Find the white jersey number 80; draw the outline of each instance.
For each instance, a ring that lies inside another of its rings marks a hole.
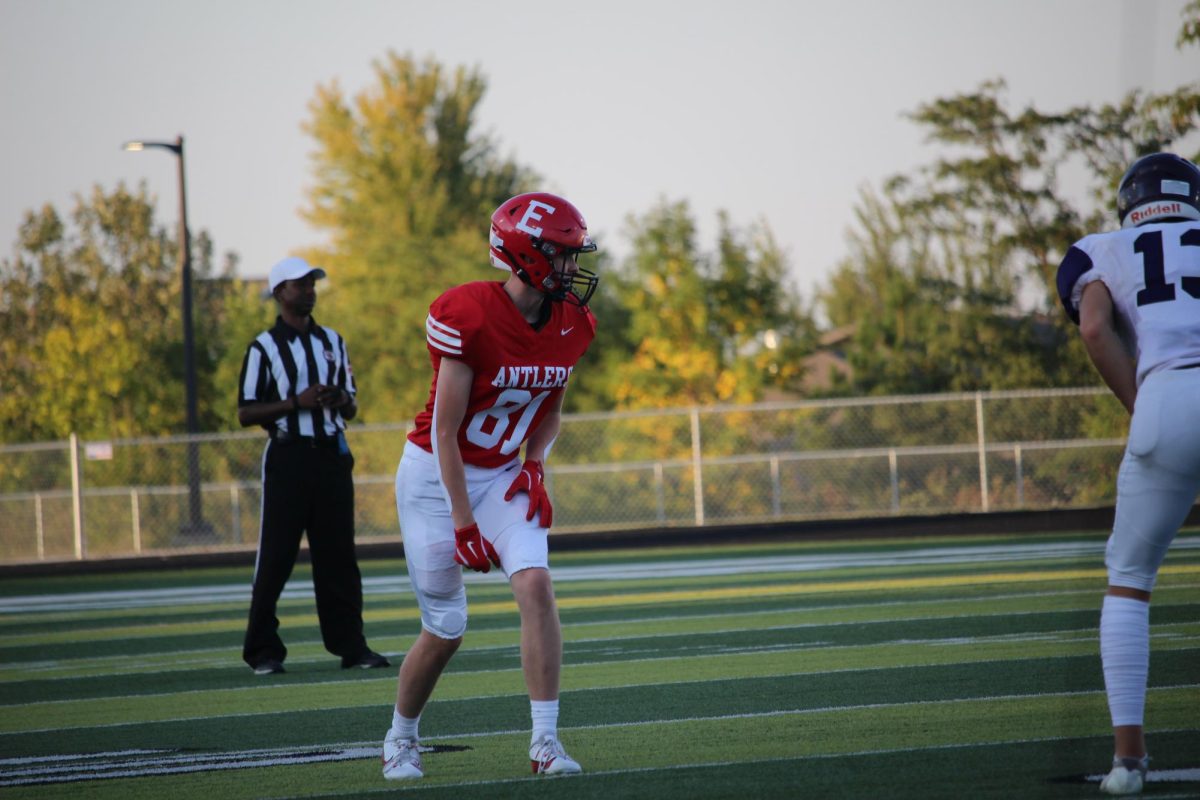
[[[523,389],[509,388],[501,392],[491,408],[476,413],[471,419],[466,430],[466,439],[482,449],[491,450],[503,439],[499,449],[500,454],[508,455],[516,452],[529,433],[529,428],[540,406],[549,394],[548,390],[533,394]],[[513,413],[523,410],[513,426],[512,421]]]

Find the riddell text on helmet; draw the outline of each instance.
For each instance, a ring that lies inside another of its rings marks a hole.
[[[1182,213],[1182,204],[1178,202],[1166,202],[1164,203],[1156,203],[1131,212],[1130,217],[1134,224],[1149,218],[1170,215],[1177,215]]]
[[[491,383],[494,387],[505,388],[558,388],[566,386],[573,367],[532,365],[532,366],[500,367],[497,374]]]

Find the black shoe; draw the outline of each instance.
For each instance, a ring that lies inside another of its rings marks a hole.
[[[362,652],[357,658],[342,658],[342,668],[347,669],[356,667],[362,669],[367,669],[389,667],[390,663],[386,657],[368,649]]]
[[[286,672],[283,665],[279,660],[273,659],[264,659],[253,667],[254,673],[258,675],[281,674]]]

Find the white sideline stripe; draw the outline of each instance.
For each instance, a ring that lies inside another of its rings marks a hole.
[[[765,650],[790,651],[821,649],[877,648],[899,645],[965,645],[996,642],[1059,641],[1067,643],[1097,640],[1098,630],[1087,629],[1060,629],[1030,633],[932,639],[900,639],[863,644],[832,644],[828,642],[808,642],[797,645],[783,643],[758,647],[723,647],[716,645],[673,650],[655,658],[627,659],[622,661],[632,663],[668,660],[690,651],[704,650],[706,655],[736,655]],[[161,652],[153,655],[171,662],[152,665],[144,670],[110,671],[86,674],[82,677],[112,677],[144,675],[148,672],[167,672],[200,667],[230,667],[227,650],[205,650]],[[735,627],[708,631],[652,634],[630,637],[600,637],[576,639],[564,643],[571,651],[586,655],[598,652],[627,654],[656,651],[645,648],[611,647],[599,650],[589,646],[632,639],[660,639],[736,632]],[[975,619],[991,616],[1029,616],[1060,612],[1052,611],[1025,611],[986,614],[898,618],[891,620],[870,620],[766,626],[757,630],[771,631],[830,626],[860,626],[904,622],[943,622],[967,618]],[[27,674],[45,674],[57,671],[78,669],[78,662],[0,662],[0,669]],[[1196,634],[1174,632],[1172,628],[1194,626],[1193,622],[1158,623],[1151,634],[1151,640],[1191,641],[1198,638]],[[471,652],[482,653],[517,649],[516,643],[473,647]],[[342,680],[287,684],[291,687],[308,686],[334,686],[363,680],[348,679]],[[98,666],[106,662],[125,661],[131,657],[122,655],[89,658],[86,664]],[[293,658],[295,664],[318,664],[328,660],[323,657]],[[610,661],[571,661],[570,667],[601,665]],[[180,656],[198,653],[221,653],[211,658],[180,659]],[[136,694],[132,695],[113,695],[90,699],[125,699],[155,695]],[[29,704],[0,704],[0,708],[10,708],[66,701],[43,701]],[[455,672],[459,675],[491,674],[501,670]],[[388,651],[384,655],[399,657],[404,653]],[[717,614],[710,617],[739,616],[735,614]],[[1163,603],[1159,608],[1179,605]],[[190,692],[171,692],[172,696]],[[1079,611],[1088,609],[1068,609],[1064,611]],[[263,686],[256,689],[280,687]],[[246,687],[228,687],[232,690]]]
[[[1054,640],[1070,643],[1098,640],[1098,630],[1061,629],[1027,634],[1003,634],[981,637],[953,637],[938,639],[903,639],[863,644],[832,644],[828,642],[810,642],[795,646],[787,644],[726,648],[714,653],[710,648],[698,647],[678,649],[660,656],[648,658],[622,659],[619,663],[634,664],[677,659],[691,652],[693,657],[718,657],[730,655],[754,655],[765,651],[792,652],[823,650],[882,648],[900,645],[946,645],[963,646],[993,642],[1015,643]],[[219,689],[187,690],[169,693],[113,695],[86,699],[109,701],[209,693],[215,691],[255,691],[292,689],[308,687],[334,687],[351,683],[360,684],[363,679],[354,679]],[[1165,629],[1194,625],[1190,622],[1160,624],[1151,635],[1151,639],[1191,640],[1200,638],[1194,635],[1181,635]],[[79,702],[78,698],[71,699],[2,704],[0,708],[17,708]],[[488,675],[518,671],[519,667],[500,670],[490,669],[455,672],[455,676]],[[844,669],[821,670],[821,674],[846,673],[881,669],[877,667],[857,667]],[[605,661],[573,661],[569,667],[601,666],[619,662]],[[928,666],[922,663],[896,664],[882,669],[899,669]],[[609,648],[606,652],[635,653],[648,651],[642,648],[634,649]],[[810,670],[762,677],[782,677],[813,674]],[[604,689],[659,685],[651,683],[600,687]],[[145,674],[141,672],[104,673],[105,677]],[[517,645],[498,645],[478,650],[514,649]],[[793,627],[809,627],[807,623],[794,626],[774,626],[765,630]],[[676,681],[672,683],[701,683],[712,679],[701,679],[694,681]],[[622,639],[595,639],[582,641],[597,643]],[[367,680],[391,680],[391,674]],[[325,659],[310,659],[299,663],[318,663]],[[862,624],[876,624],[875,620]]]
[[[987,643],[1015,643],[1045,641],[1056,641],[1068,644],[1098,640],[1098,633],[1092,630],[1058,629],[1026,634],[1002,634],[978,637],[949,637],[937,639],[900,639],[863,644],[834,644],[822,641],[794,645],[782,643],[772,645],[733,647],[701,646],[677,649],[647,658],[623,658],[620,663],[649,663],[686,657],[714,657],[752,655],[764,652],[795,652],[819,650],[872,649],[907,645],[930,646],[966,646]],[[1200,641],[1198,635],[1177,633],[1170,628],[1193,626],[1192,622],[1162,623],[1151,635],[1151,639],[1185,643]],[[360,683],[361,679],[340,680],[254,687],[233,687],[217,691],[238,691],[333,686]],[[624,655],[657,651],[645,648],[584,648],[578,650],[583,655],[602,653]],[[67,700],[2,704],[0,708],[17,708],[77,702],[73,699]],[[163,694],[135,694],[131,695],[112,695],[89,699],[110,701],[167,696]],[[517,667],[504,670],[476,670],[454,673],[463,676],[516,671]],[[613,661],[573,661],[571,667],[603,666]],[[821,671],[843,673],[879,669],[878,666]],[[818,623],[804,623],[792,626],[771,626],[763,630],[772,630],[810,627]],[[576,640],[576,644],[601,644],[622,639],[598,639]],[[894,664],[884,669],[917,668],[926,664],[913,662],[909,664]],[[476,650],[512,650],[516,645],[496,645]],[[103,676],[140,675],[144,672],[108,672]],[[169,694],[200,694],[215,690],[188,690]],[[770,677],[811,674],[810,670],[775,675]],[[842,624],[877,624],[876,620]],[[622,687],[600,687],[615,688],[658,684],[627,684]],[[310,659],[299,663],[317,663],[319,659]],[[664,636],[687,636],[691,634],[664,634]],[[703,682],[707,679],[682,683]],[[385,676],[375,680],[391,679]]]
[[[303,748],[292,748],[286,751],[237,751],[226,753],[191,754],[171,756],[155,759],[115,761],[99,765],[78,764],[0,772],[0,786],[66,783],[108,778],[123,778],[259,767],[269,767],[379,757],[380,747],[328,750],[324,745]]]
[[[793,715],[797,716],[852,711],[879,710],[904,707],[1006,701],[1015,701],[1059,697],[1078,697],[1104,694],[1102,690],[1017,694],[911,701],[896,703],[878,703],[767,711],[670,719],[645,720],[566,727],[559,730],[579,731],[699,722],[717,722],[744,719],[757,719]],[[528,733],[527,728],[516,730],[439,735],[427,737],[431,743],[435,739],[453,740],[463,738],[476,738],[500,734]],[[1153,687],[1148,691],[1171,691],[1181,689],[1200,688],[1200,683]],[[1193,728],[1178,729],[1183,732],[1194,730]]]
[[[169,750],[158,750],[133,749],[77,755],[57,755],[11,758],[0,758],[0,766],[17,766],[40,763],[64,761],[76,761],[82,759],[93,759],[113,757],[125,757],[137,755],[151,755],[155,754],[173,752]]]
[[[576,782],[592,777],[603,777],[694,769],[722,768],[733,766],[836,759],[922,752],[929,752],[1043,743],[1052,743],[1090,737],[1073,737],[1061,736],[974,743],[932,745],[903,748],[887,748],[838,753],[828,753],[732,761],[706,762],[585,772],[569,779]],[[454,783],[414,783],[405,787],[405,791],[434,790],[450,788],[509,784],[529,782],[531,777],[466,781]],[[1200,767],[1169,770],[1149,770],[1146,782],[1184,782],[1200,780]],[[397,791],[395,786],[356,790],[356,794],[374,794]],[[295,798],[316,798],[345,796],[341,792],[299,795]],[[1167,794],[1155,794],[1154,797],[1169,800],[1195,797],[1190,793],[1185,795]],[[1099,783],[1105,775],[1087,775],[1084,780]],[[1191,729],[1171,730],[1158,731],[1162,733],[1187,732]]]
[[[754,616],[859,609],[880,609],[899,606],[932,607],[951,604],[966,607],[971,605],[998,601],[1066,597],[1076,595],[1096,596],[1096,590],[1088,588],[1050,591],[1016,592],[968,598],[946,597],[905,600],[887,600],[845,604],[783,606],[765,610],[719,612],[684,616],[688,620],[709,620],[732,619]],[[142,654],[139,658],[153,656],[164,660],[155,669],[166,671],[198,665],[229,666],[226,648],[201,648]],[[129,655],[91,656],[64,662],[56,660],[36,661],[0,662],[0,669],[24,672],[46,672],[94,666],[128,660]],[[1092,610],[1093,605],[1074,608],[1058,608],[1030,611],[994,612],[1015,616],[1048,613],[1066,613]],[[630,623],[635,625],[671,622],[681,618],[675,614],[637,618]],[[571,621],[571,629],[614,625],[613,620]],[[519,631],[518,625],[487,628],[487,633],[493,634]],[[1159,587],[1159,593],[1192,588],[1200,584],[1181,583],[1170,587]],[[292,657],[297,664],[320,663],[324,657]],[[181,662],[178,657],[220,653],[217,657]],[[904,618],[911,621],[952,619],[964,615]],[[321,646],[320,640],[297,640],[296,646]],[[143,674],[146,670],[136,671],[99,673],[113,676]],[[1156,609],[1190,604],[1156,601]],[[825,624],[866,624],[874,620],[857,621]],[[475,650],[501,649],[503,645],[471,648]],[[5,639],[9,644],[16,643],[23,637],[19,635]],[[35,638],[37,634],[29,634],[23,638]],[[593,641],[589,639],[577,639],[573,642]]]
[[[87,780],[289,765],[376,758],[380,751],[379,745],[365,742],[216,753],[169,755],[153,759],[119,761],[95,764],[96,759],[143,754],[153,755],[173,751],[131,751],[50,757],[39,759],[3,759],[0,764],[59,761],[72,762],[68,766],[0,772],[0,786],[75,782]],[[958,743],[901,748],[883,748],[840,753],[813,754],[740,761],[705,762],[589,772],[584,775],[597,777],[699,768],[709,768],[794,761],[822,760],[928,751],[957,750],[1064,741],[1093,737],[1059,736],[989,742]],[[1149,771],[1146,781],[1157,783],[1200,781],[1200,767]],[[527,782],[527,777],[452,783],[413,784],[409,789],[506,784]],[[521,730],[481,732],[459,736],[437,737],[451,740],[525,733]],[[586,730],[624,726],[614,725],[572,727],[568,730]],[[395,786],[364,790],[368,793],[394,792]],[[322,793],[303,796],[313,798],[336,796],[342,793]],[[1098,783],[1104,774],[1086,775],[1085,780]],[[1160,733],[1187,732],[1191,729],[1169,730]],[[700,721],[728,719],[732,717],[714,717]],[[768,716],[761,715],[735,715],[741,717]]]
[[[685,616],[667,615],[637,618],[627,622],[632,625],[667,623],[679,620],[716,620],[768,615],[778,615],[859,609],[881,609],[900,606],[924,606],[988,604],[998,601],[1075,596],[1097,597],[1097,589],[1082,589],[1008,593],[969,598],[945,597],[908,600],[889,600],[844,604],[782,606],[765,610],[718,612]],[[56,660],[38,661],[0,662],[0,670],[36,671],[96,666],[131,659],[128,655],[90,656],[64,662]],[[187,663],[229,666],[228,648],[202,648],[185,650],[161,651],[151,654],[139,654],[138,658],[156,657],[164,660],[154,668],[160,671],[171,670],[181,656],[204,654],[221,654],[211,659],[198,659]],[[991,615],[1021,616],[1048,613],[1084,612],[1095,610],[1095,603],[1075,608],[1056,608],[1031,611],[995,612]],[[616,625],[610,620],[571,621],[570,629]],[[924,616],[901,618],[908,621],[937,621],[965,616],[958,614],[951,616]],[[519,625],[486,628],[488,634],[519,632]],[[324,662],[327,658],[322,657],[292,657],[293,662],[303,664]],[[1171,587],[1159,587],[1156,591],[1164,593],[1174,589],[1193,588],[1199,584],[1181,583]],[[7,637],[5,643],[16,643],[22,638],[37,640],[37,633]],[[320,639],[296,640],[295,646],[322,646]],[[1192,604],[1155,601],[1157,609]],[[504,648],[509,645],[474,646],[470,650],[488,650]],[[822,623],[832,625],[872,623],[877,620],[860,620],[849,622]],[[106,675],[142,674],[142,671],[102,673]],[[575,639],[564,643],[598,641],[604,639]],[[764,630],[795,626],[768,626]],[[630,636],[612,637],[626,640]],[[657,636],[661,634],[644,634],[644,636]],[[1188,623],[1171,623],[1164,626]]]
[[[1200,781],[1200,767],[1195,768],[1186,768],[1159,770],[1149,770],[1146,777],[1146,782],[1187,782]],[[1107,773],[1100,773],[1087,776],[1086,780],[1098,783],[1103,780]],[[1156,798],[1161,796],[1155,794]]]
[[[1098,565],[1106,544],[1102,542],[1062,542],[956,547],[931,547],[912,550],[861,554],[830,554],[695,560],[672,562],[639,562],[599,565],[554,567],[554,582],[597,580],[634,580],[644,578],[700,577],[723,575],[800,572],[857,567],[883,567],[980,563],[1017,560],[1042,561],[1071,557],[1096,556]],[[0,598],[0,614],[74,610],[104,610],[164,605],[232,603],[249,601],[250,587],[247,583],[208,586],[21,596]],[[411,587],[406,576],[364,578],[364,594],[403,593]],[[283,590],[283,599],[310,598],[314,596],[311,581]],[[505,583],[502,573],[487,574],[470,573],[464,576],[467,583]],[[1172,546],[1173,550],[1200,549],[1200,536],[1178,536]]]
[[[698,721],[716,721],[734,719],[771,717],[791,714],[800,715],[830,712],[960,703],[986,702],[1058,697],[1077,697],[1105,694],[1103,689],[1082,691],[1048,692],[908,701],[897,703],[883,703],[782,710],[715,716],[600,724],[573,728],[581,730]],[[42,729],[27,729],[0,733],[0,737],[52,732],[84,728],[93,729],[104,729],[151,724],[164,724],[256,716],[268,714],[333,710],[329,708],[303,709],[273,710],[148,720],[140,720],[90,725],[64,726]],[[660,686],[664,684],[630,684],[571,690],[577,693],[649,686]],[[1200,689],[1200,683],[1150,687],[1147,692],[1162,692],[1183,689]],[[440,738],[465,738],[506,733],[529,732],[524,729],[470,734],[448,735]],[[454,700],[519,696],[524,697],[525,693],[505,693],[493,695],[477,695]],[[853,668],[855,669],[825,671],[821,674],[861,672],[877,668]],[[78,702],[77,699],[27,704],[40,705]],[[719,679],[704,679],[671,684],[714,682]],[[811,673],[800,672],[766,677],[789,677]],[[296,684],[269,688],[296,688]],[[366,706],[342,706],[336,708],[361,708]],[[496,672],[484,670],[478,674],[493,674]],[[174,694],[199,693],[193,691]]]
[[[1090,737],[1068,737],[1062,736],[975,743],[933,745],[904,748],[888,748],[839,753],[827,753],[732,761],[706,762],[585,772],[570,778],[573,783],[591,777],[603,777],[694,769],[720,768],[747,765],[836,759],[921,752],[931,752],[1042,743],[1052,743]],[[435,790],[451,788],[525,783],[531,781],[530,777],[465,781],[453,783],[414,783],[405,787],[405,791]],[[1149,770],[1146,782],[1187,782],[1200,780],[1200,767],[1169,770]],[[369,789],[357,789],[356,794],[375,794],[396,791],[396,787],[378,787]],[[295,798],[316,798],[345,796],[343,792],[299,795]],[[1169,800],[1195,797],[1190,793],[1185,795],[1167,794],[1155,794],[1154,797]],[[1084,780],[1099,783],[1105,775],[1086,775]],[[1160,733],[1187,732],[1172,730],[1164,730]]]
[[[715,612],[684,616],[688,620],[700,620],[794,613],[804,613],[850,609],[881,609],[905,605],[920,606],[935,606],[949,604],[963,605],[983,603],[987,604],[995,601],[1078,595],[1097,596],[1095,588],[1046,591],[1016,592],[967,598],[951,597],[926,598],[906,600],[884,600],[845,604],[803,605],[784,606],[765,610]],[[673,622],[681,618],[677,615],[660,615],[629,620],[633,624]],[[571,621],[571,629],[617,624],[610,620]],[[82,660],[73,659],[71,663],[96,663],[129,658],[124,655],[90,657]],[[205,648],[189,650],[170,651],[170,655],[210,652],[226,652],[228,648]],[[1029,612],[1011,612],[1015,614],[1093,610],[1095,603],[1086,607]],[[518,625],[487,628],[487,634],[519,631]],[[21,634],[5,638],[10,643],[22,638],[36,640],[39,634]],[[321,645],[320,639],[298,640],[297,645]],[[1159,592],[1168,591],[1172,588],[1191,588],[1192,584],[1181,584],[1173,587],[1159,588]],[[1180,604],[1155,601],[1156,608]],[[58,662],[10,662],[14,664],[53,663]],[[7,665],[0,662],[0,669]]]

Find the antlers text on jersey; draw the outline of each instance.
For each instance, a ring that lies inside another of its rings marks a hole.
[[[491,468],[502,466],[516,456],[520,447],[541,424],[565,390],[577,364],[595,336],[595,320],[590,311],[564,303],[553,302],[549,320],[535,328],[521,315],[498,281],[463,284],[444,293],[431,305],[426,328],[427,345],[435,373],[440,373],[444,358],[470,366],[473,376],[458,439],[463,460],[468,465]],[[418,415],[408,439],[429,452],[433,450],[432,428],[437,382],[435,378],[425,410]]]
[[[491,382],[492,386],[499,388],[560,388],[566,386],[574,366],[547,366],[531,365],[529,366],[500,366],[498,372]]]

